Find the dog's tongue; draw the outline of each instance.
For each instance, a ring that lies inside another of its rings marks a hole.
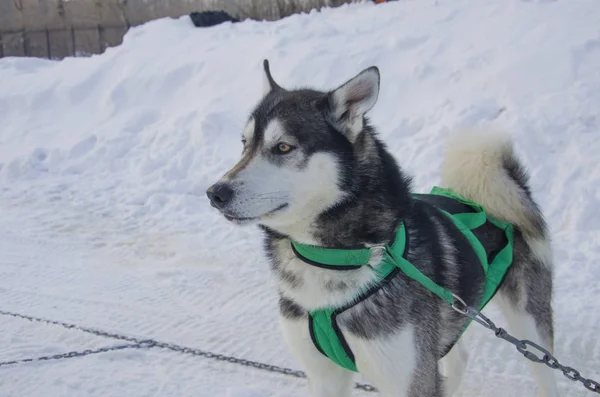
[[[236,218],[226,215],[223,216],[229,221],[235,223],[240,223],[240,220]]]

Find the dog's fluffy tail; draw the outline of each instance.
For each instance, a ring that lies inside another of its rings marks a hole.
[[[468,130],[456,134],[452,136],[447,148],[442,168],[442,184],[463,196],[483,206],[489,215],[501,220],[511,223],[521,231],[528,241],[547,241],[547,227],[543,216],[538,206],[533,199],[528,184],[528,175],[514,152],[511,137],[507,134],[494,131]]]

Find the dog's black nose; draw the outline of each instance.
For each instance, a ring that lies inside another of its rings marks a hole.
[[[223,208],[232,197],[234,193],[233,189],[232,189],[226,184],[216,184],[207,189],[206,193],[208,197],[211,201],[211,204],[217,208]]]

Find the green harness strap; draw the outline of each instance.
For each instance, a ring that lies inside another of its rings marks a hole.
[[[357,372],[353,354],[346,342],[336,322],[336,316],[348,309],[378,290],[386,280],[392,278],[400,271],[445,301],[450,305],[454,304],[453,293],[439,285],[422,273],[406,259],[406,229],[401,223],[393,243],[385,246],[383,260],[374,270],[377,274],[378,280],[368,292],[362,293],[349,305],[341,308],[325,308],[309,312],[309,328],[312,340],[318,350],[337,364],[349,370]],[[451,190],[434,187],[430,194],[448,197],[472,208],[476,211],[454,214],[439,209],[451,219],[455,225],[466,237],[480,261],[486,275],[484,290],[479,309],[483,309],[498,289],[513,260],[513,228],[511,224],[488,217],[483,207],[460,196]],[[340,270],[349,270],[368,265],[372,249],[331,249],[292,242],[292,247],[296,255],[313,265]],[[487,221],[503,230],[508,243],[500,250],[489,264],[485,249],[472,231],[482,225]]]

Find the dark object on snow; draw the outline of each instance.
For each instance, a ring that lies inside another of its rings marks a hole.
[[[208,27],[217,25],[227,21],[234,22],[239,22],[239,20],[233,17],[227,13],[223,11],[206,11],[202,12],[195,12],[189,13],[192,21],[196,27]]]

